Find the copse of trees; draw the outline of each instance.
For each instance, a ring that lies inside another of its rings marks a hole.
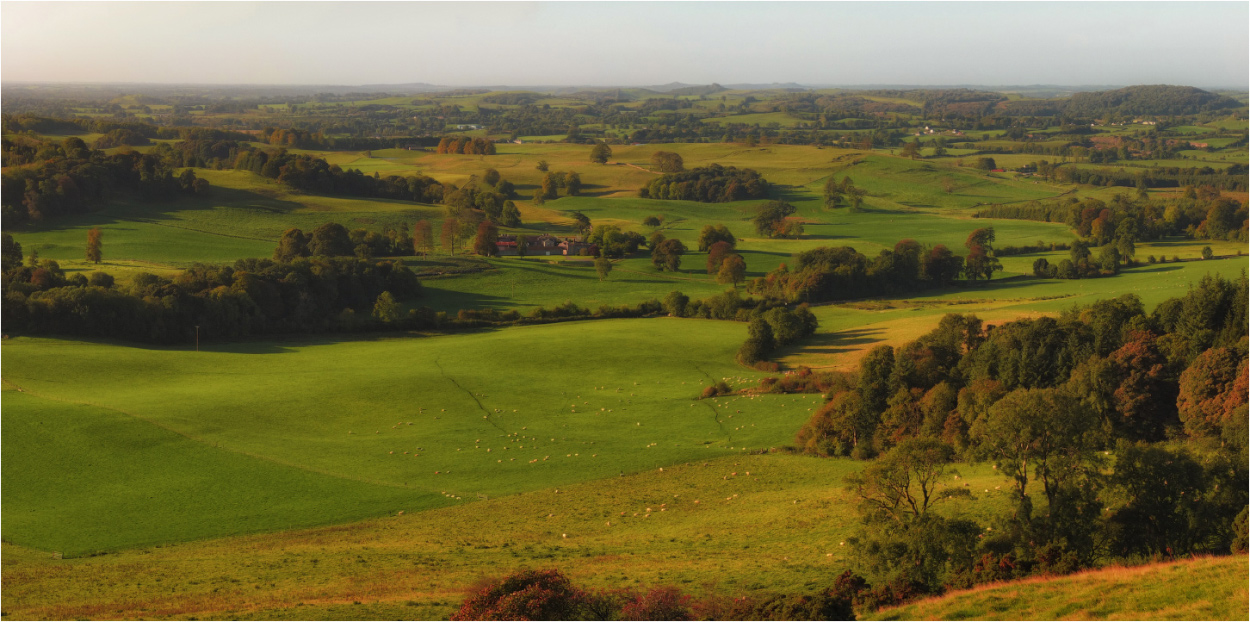
[[[827,209],[834,209],[846,206],[853,212],[859,212],[863,199],[867,192],[855,186],[853,181],[849,176],[845,176],[839,183],[832,174],[826,181],[824,188],[824,204]]]
[[[850,247],[820,247],[796,254],[793,270],[785,263],[765,276],[749,282],[747,291],[791,302],[817,302],[913,291],[931,287],[949,285],[964,272],[964,258],[954,254],[942,244],[927,248],[911,239],[899,241],[892,250],[884,250],[873,260]]]
[[[791,309],[784,306],[775,306],[765,311],[758,308],[748,317],[748,338],[740,348],[738,354],[738,360],[745,365],[754,366],[766,360],[770,354],[778,348],[792,344],[815,333],[818,326],[818,320],[805,303]]]
[[[1099,246],[1112,242],[1119,244],[1121,239],[1130,242],[1157,240],[1167,236],[1183,236],[1191,238],[1242,241],[1250,240],[1250,215],[1245,204],[1228,197],[1223,197],[1218,189],[1212,187],[1186,188],[1180,197],[1165,199],[1132,199],[1124,195],[1117,195],[1109,202],[1091,198],[1082,200],[1071,198],[1065,201],[1047,204],[1033,202],[1020,206],[996,206],[977,212],[976,217],[1024,219],[1066,223],[1090,245]]]
[[[5,166],[0,187],[0,208],[3,214],[3,226],[10,227],[29,221],[47,221],[96,209],[112,196],[128,195],[145,200],[169,199],[208,192],[209,183],[188,170],[178,175],[156,155],[129,152],[106,155],[101,151],[89,149],[81,139],[70,137],[58,143],[20,137],[12,140],[7,137],[2,140]],[[11,166],[10,162],[23,161],[28,150],[33,163],[25,166]]]
[[[436,149],[437,154],[491,155],[496,155],[496,148],[494,142],[488,139],[459,136],[452,137],[444,136],[440,141]]]
[[[940,439],[963,451],[986,446],[1007,414],[995,415],[994,406],[1011,393],[1042,390],[1050,393],[1021,393],[998,408],[1020,413],[1029,399],[1048,402],[1037,407],[1038,416],[1054,417],[1059,410],[1085,412],[1084,427],[1072,433],[1090,437],[1105,447],[1117,440],[1157,442],[1182,432],[1193,439],[1234,439],[1244,425],[1247,291],[1245,276],[1235,282],[1208,276],[1186,296],[1165,301],[1149,316],[1136,296],[1128,295],[1069,311],[1060,317],[1013,321],[988,331],[975,316],[947,315],[933,332],[898,349],[882,345],[865,356],[857,384],[845,391],[854,397],[833,396],[800,434],[801,445],[816,453],[869,455],[888,449],[901,439],[924,436]],[[1246,443],[1240,439],[1231,444],[1241,449]],[[1071,400],[1058,407],[1053,400]]]
[[[640,189],[639,196],[643,198],[674,200],[686,200],[702,202],[724,202],[763,198],[767,196],[769,185],[758,172],[751,169],[740,169],[713,164],[706,167],[696,168],[685,172],[667,173],[658,177]]]
[[[135,275],[128,286],[118,288],[108,274],[67,277],[54,260],[44,260],[35,266],[10,266],[3,274],[4,303],[3,316],[7,331],[46,334],[117,338],[154,343],[185,343],[194,338],[197,324],[204,338],[214,340],[288,333],[311,333],[362,328],[366,319],[384,291],[397,301],[411,300],[421,293],[417,277],[403,263],[322,256],[296,258],[287,262],[253,259],[241,260],[232,265],[196,265],[169,279],[145,273]]]
[[[639,233],[632,231],[623,232],[617,225],[595,225],[586,238],[586,242],[595,245],[599,250],[599,256],[615,258],[625,257],[638,251],[641,246],[646,243],[646,239]]]
[[[99,149],[107,149],[122,146],[143,146],[151,144],[149,138],[143,134],[130,128],[120,128],[111,130],[96,140],[94,144],[94,148]]]
[[[406,256],[413,253],[415,244],[408,232],[408,226],[406,222],[397,227],[386,226],[381,233],[362,229],[348,230],[343,225],[331,222],[322,224],[307,234],[297,228],[286,230],[273,253],[274,261],[289,262],[300,257],[358,257],[363,259],[388,256]],[[427,238],[422,244],[430,243]]]
[[[774,200],[764,204],[757,209],[757,214],[751,221],[760,235],[770,238],[796,238],[803,234],[804,229],[800,221],[788,219],[797,210],[794,206],[784,201]]]
[[[863,531],[851,540],[863,578],[845,574],[856,604],[878,606],[958,587],[1043,573],[1067,573],[1123,556],[1134,559],[1243,550],[1248,487],[1247,334],[1247,280],[1244,272],[1238,280],[1206,277],[1186,295],[1165,302],[1148,315],[1137,296],[1128,295],[1069,310],[1058,318],[1021,319],[989,330],[974,315],[946,315],[932,332],[902,347],[878,346],[864,357],[857,378],[824,373],[825,380],[791,384],[800,389],[828,391],[829,398],[795,436],[803,450],[820,455],[882,456],[847,483],[850,491],[862,500]],[[955,460],[990,462],[1011,481],[1012,509],[992,521],[990,528],[934,513],[935,505],[969,493],[944,475]],[[1104,460],[1106,450],[1115,450],[1115,462]]]

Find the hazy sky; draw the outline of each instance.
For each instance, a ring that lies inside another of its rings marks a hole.
[[[809,84],[1179,84],[1199,86],[1246,86],[1250,79],[1250,2],[1048,2],[1044,3],[884,2],[540,2],[329,2],[82,3],[0,2],[0,80],[16,81],[354,85],[417,82],[451,85],[646,85],[677,81],[689,83],[797,82]]]

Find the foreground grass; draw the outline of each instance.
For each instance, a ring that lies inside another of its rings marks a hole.
[[[1132,567],[1114,567],[1055,578],[1046,577],[984,586],[877,612],[867,618],[882,620],[960,620],[964,619],[1017,620],[1111,619],[1116,620],[1246,620],[1250,606],[1247,595],[1248,568],[1246,556],[1204,558]]]
[[[93,557],[63,560],[42,551],[7,544],[3,546],[4,615],[16,619],[148,618],[357,619],[446,619],[476,579],[522,568],[559,567],[578,584],[594,587],[639,587],[673,583],[688,592],[738,595],[755,590],[807,592],[826,588],[853,560],[843,542],[858,528],[854,499],[842,487],[843,478],[863,466],[856,461],[775,454],[750,454],[689,461],[641,472],[466,504],[337,526],[125,550]],[[1007,482],[989,467],[960,467],[961,474],[974,498],[950,501],[939,510],[976,520],[1007,509]]]

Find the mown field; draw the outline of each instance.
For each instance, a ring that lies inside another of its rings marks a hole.
[[[1058,620],[1096,619],[1119,620],[1245,620],[1249,607],[1247,594],[1248,566],[1245,555],[1166,562],[1134,567],[1113,567],[1060,577],[1045,577],[984,586],[877,612],[865,618],[876,620]]]

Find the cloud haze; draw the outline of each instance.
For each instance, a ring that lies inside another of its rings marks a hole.
[[[642,85],[678,81],[690,83],[797,82],[808,84],[1183,84],[1201,86],[1246,86],[1250,72],[1250,4],[1243,2],[988,3],[716,2],[474,2],[452,3],[366,2],[77,3],[5,2],[0,5],[0,70],[5,81],[267,84],[370,84],[424,82],[449,85],[532,84]]]

